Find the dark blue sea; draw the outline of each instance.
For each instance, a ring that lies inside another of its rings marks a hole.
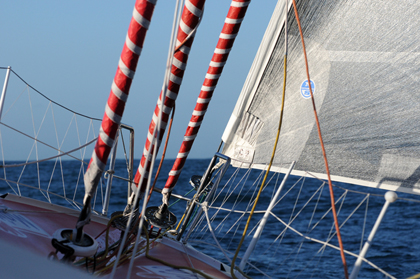
[[[312,240],[316,238],[335,246],[339,246],[333,225],[328,185],[317,179],[291,176],[280,196],[280,201],[274,208],[261,237],[250,260],[254,268],[244,268],[248,275],[254,278],[264,278],[257,269],[273,278],[344,278],[342,262],[339,251]],[[390,206],[367,255],[368,260],[396,278],[405,278],[420,273],[420,206],[417,198],[398,192],[400,198],[417,200],[398,200]],[[84,195],[82,163],[77,161],[60,161],[29,165],[25,167],[3,168],[0,184],[0,194],[13,193],[72,207],[70,200],[81,202]],[[238,171],[231,166],[224,176],[211,203],[213,207],[209,211],[209,217],[212,221],[212,228],[220,244],[227,252],[227,257],[232,258],[244,229],[248,216],[243,210],[251,210],[251,205],[247,201],[255,198],[263,176],[259,170],[249,173],[244,170]],[[334,192],[344,248],[358,255],[362,243],[366,240],[385,201],[383,197],[384,191],[340,183],[335,185]],[[224,255],[219,251],[207,225],[206,220],[202,214],[195,230],[189,237],[189,242],[198,249],[228,264]],[[189,182],[192,175],[202,175],[207,169],[210,159],[192,159],[187,161],[173,193],[190,198],[196,193]],[[127,201],[127,182],[114,177],[108,214],[123,210]],[[265,210],[283,175],[273,174],[268,176],[268,182],[261,195],[255,210]],[[238,265],[262,215],[256,212],[251,220],[247,236],[240,251]],[[174,160],[169,159],[164,161],[156,184],[156,188],[163,188]],[[359,278],[388,278],[382,273],[377,271],[371,266],[364,262]],[[170,210],[180,220],[186,208],[186,202],[172,197]],[[99,187],[95,203],[95,211],[101,212],[106,183],[105,178]],[[115,175],[127,178],[126,160],[119,159],[116,164]],[[148,206],[157,206],[161,204],[161,194],[154,191]],[[355,258],[346,254],[347,264],[351,272]],[[67,201],[39,190],[39,188],[65,196]],[[234,214],[218,207],[237,210]],[[19,179],[19,186],[11,182]],[[136,169],[139,163],[137,159],[134,164]],[[7,162],[6,164],[16,164],[20,162]],[[195,211],[193,218],[199,212]]]

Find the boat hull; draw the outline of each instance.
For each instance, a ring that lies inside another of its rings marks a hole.
[[[0,246],[5,249],[11,245],[16,250],[13,254],[17,257],[16,262],[22,262],[21,256],[29,254],[33,257],[42,259],[40,263],[30,269],[50,270],[50,266],[54,266],[58,263],[56,251],[50,242],[54,233],[61,228],[73,228],[78,220],[79,211],[68,208],[18,196],[7,194],[0,199]],[[159,262],[148,257],[145,252],[146,240],[142,238],[139,246],[144,249],[136,256],[129,278],[198,278],[195,273],[184,268],[179,269],[178,267],[186,267],[201,271],[215,278],[230,278],[225,271],[229,269],[221,263],[197,251],[189,246],[170,238],[163,237],[151,244],[148,255],[155,258],[160,258]],[[104,250],[106,245],[105,238],[105,232],[109,219],[99,216],[92,216],[92,222],[83,228],[85,232],[97,240],[98,244],[98,250]],[[126,278],[129,267],[129,259],[117,268],[114,278]],[[113,243],[119,239],[121,232],[112,227],[109,232],[109,244]],[[103,278],[111,278],[110,268],[102,272]],[[80,270],[74,267],[74,272],[80,275]],[[79,269],[86,270],[86,266],[82,264]],[[47,261],[42,260],[48,258],[52,259]],[[7,253],[3,253],[4,257],[7,257]],[[65,266],[60,263],[59,268]],[[58,254],[58,258],[63,257]],[[57,275],[53,273],[53,277]]]

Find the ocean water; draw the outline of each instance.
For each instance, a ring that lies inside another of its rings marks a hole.
[[[254,268],[244,269],[252,278],[264,278],[257,269],[274,278],[344,278],[343,267],[339,251],[309,239],[315,238],[325,241],[330,238],[329,243],[338,246],[332,221],[328,187],[316,179],[304,179],[292,176],[288,181],[282,193],[280,202],[276,205],[250,260]],[[420,273],[420,207],[417,201],[399,200],[390,206],[367,255],[367,259],[396,278],[405,278]],[[60,163],[48,162],[13,168],[4,168],[0,185],[0,194],[14,193],[56,203],[67,206],[72,206],[70,200],[81,202],[84,192],[81,165],[79,161],[63,161]],[[220,244],[227,252],[227,256],[232,258],[244,229],[249,214],[243,214],[240,210],[249,210],[252,206],[247,202],[255,197],[262,176],[260,171],[248,173],[244,170],[238,171],[231,167],[223,178],[211,203],[214,208],[210,208],[209,216],[212,221],[212,227]],[[362,242],[366,240],[381,209],[384,202],[383,191],[338,183],[334,189],[344,248],[358,255]],[[218,250],[203,215],[197,224],[196,230],[190,235],[189,242],[199,250],[227,264],[225,256]],[[195,192],[189,182],[191,175],[203,175],[211,159],[192,159],[187,162],[173,192],[191,198]],[[123,210],[126,204],[128,182],[114,178],[108,214]],[[255,210],[266,210],[276,187],[284,175],[271,175]],[[256,213],[251,220],[248,233],[239,255],[240,259],[248,245],[262,214]],[[160,174],[155,187],[163,188],[174,160],[164,160]],[[170,209],[180,221],[186,207],[186,203],[171,196]],[[359,278],[386,278],[386,276],[364,262]],[[115,175],[127,178],[127,171],[125,160],[117,160]],[[99,187],[94,208],[101,213],[105,182]],[[161,204],[161,193],[153,193],[148,206],[157,206]],[[36,189],[41,185],[42,188],[66,197],[67,201]],[[356,258],[346,254],[347,263],[350,271]],[[15,180],[20,176],[20,186],[4,180]],[[228,213],[217,207],[233,209],[238,213]],[[398,193],[400,198],[414,198],[402,193]],[[290,227],[285,226],[280,220],[289,223]],[[19,162],[6,162],[6,164],[15,164]],[[365,192],[361,193],[351,192],[346,190]],[[138,159],[134,165],[138,166]]]

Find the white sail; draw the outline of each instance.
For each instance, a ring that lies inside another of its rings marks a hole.
[[[397,4],[387,1],[342,1],[323,0],[319,1],[299,1],[298,6],[308,55],[309,67],[315,100],[328,159],[333,180],[405,192],[420,193],[420,148],[419,103],[420,51],[418,35],[420,24],[417,14],[420,10],[420,3],[407,0]],[[284,8],[280,3],[270,24],[282,32],[267,32],[263,41],[264,45],[276,44],[274,49],[261,46],[254,65],[264,65],[259,73],[249,75],[223,137],[225,144],[223,153],[231,157],[238,166],[250,166],[262,169],[269,161],[277,130],[283,83],[284,36],[282,26],[284,17],[278,18]],[[293,9],[289,9],[288,19],[289,31],[289,48],[287,68],[286,104],[283,125],[274,163],[273,170],[281,171],[289,166],[292,161],[297,161],[294,174],[306,175],[310,174],[325,179],[325,167],[315,123],[311,100],[304,97],[307,79],[300,36],[298,31]]]

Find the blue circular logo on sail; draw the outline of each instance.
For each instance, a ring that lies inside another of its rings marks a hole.
[[[311,97],[308,80],[305,80],[302,84],[300,90],[301,94],[303,98],[307,99]],[[312,93],[315,94],[315,84],[313,80],[310,80],[311,84]]]

